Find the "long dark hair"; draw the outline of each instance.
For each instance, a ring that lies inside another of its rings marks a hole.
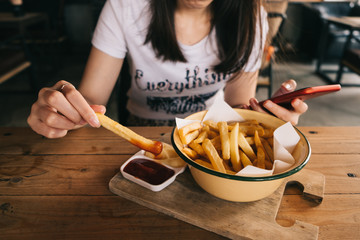
[[[213,66],[214,72],[231,73],[236,72],[242,69],[248,60],[254,45],[256,32],[256,25],[259,18],[260,20],[260,0],[215,0],[211,3],[212,15],[211,29],[215,28],[216,32],[216,37],[218,49],[218,56],[220,60],[219,64]],[[147,35],[144,44],[151,43],[157,57],[164,60],[187,62],[177,43],[174,22],[174,14],[176,7],[176,0],[150,0],[150,9],[152,17],[148,29]]]

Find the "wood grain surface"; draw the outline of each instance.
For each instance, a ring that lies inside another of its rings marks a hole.
[[[0,239],[153,239],[227,239],[219,235],[115,195],[109,189],[108,185],[113,176],[117,174],[122,163],[139,150],[105,129],[85,128],[70,132],[64,139],[47,139],[35,134],[30,128],[0,128]],[[360,239],[360,127],[299,127],[309,140],[312,148],[312,157],[305,168],[325,175],[325,189],[322,204],[316,204],[303,199],[301,191],[296,186],[287,188],[280,204],[276,219],[278,224],[288,227],[299,221],[311,224],[319,227],[318,239]],[[131,128],[149,138],[157,140],[173,130],[168,127]]]

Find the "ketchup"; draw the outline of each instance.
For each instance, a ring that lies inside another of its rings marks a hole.
[[[147,159],[137,158],[128,163],[123,170],[123,171],[136,177],[153,185],[157,185],[161,184],[171,177],[175,174],[174,170],[168,168],[160,164],[153,161]]]

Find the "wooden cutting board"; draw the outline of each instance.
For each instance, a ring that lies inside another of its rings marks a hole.
[[[298,182],[304,186],[304,196],[306,199],[321,203],[324,193],[325,179],[324,174],[304,169],[286,180],[273,194],[266,198],[258,201],[246,203],[239,203],[223,200],[210,195],[197,185],[188,170],[178,176],[171,185],[159,192],[153,192],[124,178],[120,172],[113,177],[109,184],[110,190],[115,194],[149,208],[176,218],[207,230],[232,239],[289,239],[306,240],[318,238],[318,226],[298,221],[291,227],[283,227],[278,224],[275,219],[279,208],[285,187],[288,182],[294,181]]]

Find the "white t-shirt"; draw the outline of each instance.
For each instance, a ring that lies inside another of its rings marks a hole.
[[[216,94],[222,90],[230,76],[213,72],[210,68],[218,63],[215,30],[199,42],[190,46],[179,43],[180,48],[188,62],[187,63],[164,61],[157,59],[150,43],[144,45],[147,29],[150,19],[150,13],[148,8],[149,0],[108,0],[105,4],[95,30],[92,41],[93,46],[111,56],[118,58],[124,58],[127,54],[130,67],[130,73],[132,77],[131,87],[128,93],[129,99],[127,106],[130,113],[139,117],[150,119],[173,119],[177,117],[184,117],[192,113],[208,109],[214,100]],[[245,68],[246,72],[256,71],[261,66],[261,55],[257,50],[252,52],[250,59]],[[263,21],[263,35],[265,37],[268,29],[267,21]],[[259,49],[260,37],[258,39],[253,49]],[[266,20],[266,14],[263,10],[262,18]]]

